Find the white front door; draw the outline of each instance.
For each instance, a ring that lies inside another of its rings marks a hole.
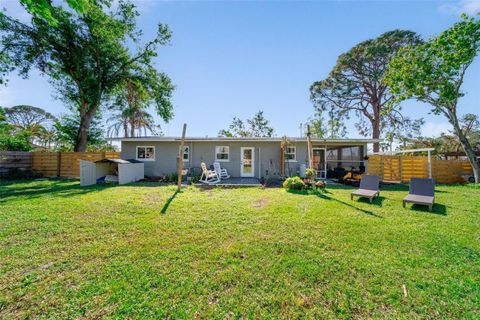
[[[241,170],[240,168],[241,177],[254,177],[254,148],[252,147],[242,147],[241,150]]]

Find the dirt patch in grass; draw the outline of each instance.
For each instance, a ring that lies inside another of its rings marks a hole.
[[[155,203],[164,202],[164,197],[163,199],[162,195],[155,193],[149,193],[145,195],[144,200],[147,203]]]
[[[265,207],[271,200],[268,198],[260,198],[253,203],[253,207],[259,209]]]

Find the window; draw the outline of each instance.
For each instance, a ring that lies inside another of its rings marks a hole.
[[[215,157],[216,161],[222,161],[226,162],[229,161],[229,147],[227,146],[216,146],[215,149]]]
[[[136,151],[136,155],[137,160],[152,161],[156,160],[155,159],[155,147],[151,146],[137,146]]]
[[[189,160],[189,156],[190,152],[188,151],[190,151],[189,146],[184,146],[183,149],[183,156],[182,160],[185,162],[188,162]]]
[[[294,146],[287,146],[285,150],[285,160],[289,162],[296,162],[296,147]]]

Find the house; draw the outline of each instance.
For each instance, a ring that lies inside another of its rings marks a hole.
[[[184,148],[182,157],[184,168],[199,168],[201,162],[205,162],[208,166],[217,161],[234,177],[253,177],[258,178],[277,175],[282,176],[299,175],[308,163],[307,143],[306,138],[231,138],[187,137],[184,141]],[[182,138],[176,137],[155,137],[121,138],[121,159],[134,159],[144,162],[145,175],[153,177],[171,174],[177,171],[177,165],[178,149]],[[347,170],[363,168],[366,163],[367,145],[379,141],[371,139],[318,139],[312,138],[313,156],[314,167],[318,170],[319,179],[327,177],[327,172],[332,173],[335,168],[343,168]]]

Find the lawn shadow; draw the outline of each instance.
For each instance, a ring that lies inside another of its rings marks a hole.
[[[166,214],[167,210],[169,207],[171,203],[175,198],[178,193],[183,192],[179,189],[177,189],[173,194],[172,196],[168,198],[163,207],[161,210],[161,214]]]
[[[419,212],[433,214],[445,216],[447,215],[447,210],[445,205],[437,203],[434,203],[431,213],[428,209],[428,206],[423,205],[413,204],[412,204],[409,209],[408,205],[406,208],[407,209]]]
[[[313,195],[325,200],[334,201],[351,208],[359,211],[367,215],[374,217],[383,219],[384,217],[376,214],[372,211],[363,209],[358,207],[339,199],[329,196],[329,194],[333,194],[333,193],[327,190],[322,191],[312,190],[288,190],[286,191],[293,194],[302,195],[307,195],[305,196]]]
[[[73,184],[71,183],[76,180],[67,179],[48,181],[48,184],[30,185],[36,180],[14,181],[3,182],[0,186],[0,203],[7,203],[9,200],[21,198],[32,199],[41,197],[47,194],[62,197],[70,197],[84,194],[95,191],[98,191],[112,187],[114,185],[98,185],[83,187],[78,184]]]
[[[378,196],[374,198],[373,199],[372,203],[368,198],[362,197],[357,197],[359,198],[355,201],[359,203],[364,203],[377,206],[382,208],[383,202],[386,198],[382,196]]]

